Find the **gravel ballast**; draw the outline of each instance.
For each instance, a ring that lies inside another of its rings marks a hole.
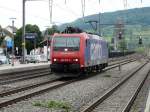
[[[10,89],[17,88],[22,86],[29,85],[41,82],[42,81],[47,81],[52,80],[57,78],[59,77],[54,75],[54,74],[50,74],[48,75],[39,77],[26,80],[19,81],[12,83],[8,84],[0,85],[0,92],[2,92],[6,91]]]
[[[93,112],[122,112],[126,104],[127,104],[131,97],[134,93],[137,87],[141,80],[143,80],[146,75],[147,74],[143,74],[146,70],[146,72],[148,71],[150,67],[150,63],[144,67],[145,68],[135,74],[132,78],[128,79],[130,80],[125,83],[116,91],[109,97],[103,102],[95,109],[94,110]],[[134,112],[144,112],[142,111],[136,111],[134,107],[133,111],[134,109]]]
[[[144,111],[146,107],[147,99],[149,94],[150,88],[150,72],[149,75],[144,84],[140,91],[140,92],[137,97],[135,101],[134,102],[134,103],[131,108],[130,112],[144,112]]]
[[[118,80],[119,80],[121,76],[123,76],[132,69],[139,65],[141,63],[139,62],[132,62],[132,63],[122,66],[122,71],[118,71],[118,68],[101,73],[98,75],[91,78],[73,83],[72,83],[68,85],[49,92],[43,94],[26,100],[27,101],[22,101],[18,103],[11,105],[8,107],[7,107],[0,109],[0,112],[52,112],[46,108],[38,107],[33,106],[33,102],[38,101],[47,101],[52,100],[68,102],[72,105],[72,110],[78,112],[79,109],[84,105],[89,102],[93,99],[100,95],[108,88],[114,83]]]

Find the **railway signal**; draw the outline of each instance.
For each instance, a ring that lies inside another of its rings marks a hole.
[[[122,32],[119,32],[118,37],[121,41],[122,38]]]
[[[139,45],[142,45],[142,39],[140,35],[139,40]]]
[[[114,38],[111,38],[111,43],[114,44],[115,42]]]

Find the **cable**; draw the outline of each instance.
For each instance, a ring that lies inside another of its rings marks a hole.
[[[123,0],[123,4],[125,9],[127,8],[127,0]]]
[[[53,4],[53,0],[49,0],[49,7],[50,19],[50,26],[52,23],[52,14]]]
[[[84,19],[85,13],[85,0],[81,0],[82,12],[83,21],[85,21],[85,17]]]
[[[99,23],[98,21],[99,25],[98,29],[99,31],[98,32],[101,37],[101,32],[102,34],[101,30],[101,26],[100,25],[101,21],[100,14],[100,10],[99,13]],[[99,0],[99,6],[101,9],[101,0]]]
[[[69,9],[69,7],[65,6],[70,10],[67,10],[59,5],[59,4],[56,3],[52,4],[63,10],[69,13],[74,15],[75,16],[80,16],[78,14],[73,11],[74,10]]]
[[[17,10],[6,7],[2,6],[0,6],[0,8],[1,8],[8,11],[14,12],[18,14],[18,13],[21,14],[22,14],[22,12]],[[41,19],[46,21],[50,21],[48,19],[35,15],[30,14],[30,16]]]

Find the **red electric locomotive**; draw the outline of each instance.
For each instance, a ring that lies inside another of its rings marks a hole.
[[[52,39],[51,48],[51,65],[50,65],[52,72],[78,72],[85,71],[83,72],[94,70],[98,70],[102,69],[106,67],[108,62],[108,48],[107,43],[103,38],[96,35],[85,33],[64,34],[61,34],[55,33]]]

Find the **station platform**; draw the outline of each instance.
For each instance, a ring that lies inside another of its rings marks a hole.
[[[145,110],[144,112],[150,112],[150,89],[149,91],[149,95],[148,96],[146,105]]]
[[[14,63],[14,66],[10,65],[12,64],[0,65],[0,74],[4,74],[9,73],[17,72],[29,70],[43,68],[48,68],[50,66],[50,62],[46,62],[42,63],[30,63],[26,64]]]

